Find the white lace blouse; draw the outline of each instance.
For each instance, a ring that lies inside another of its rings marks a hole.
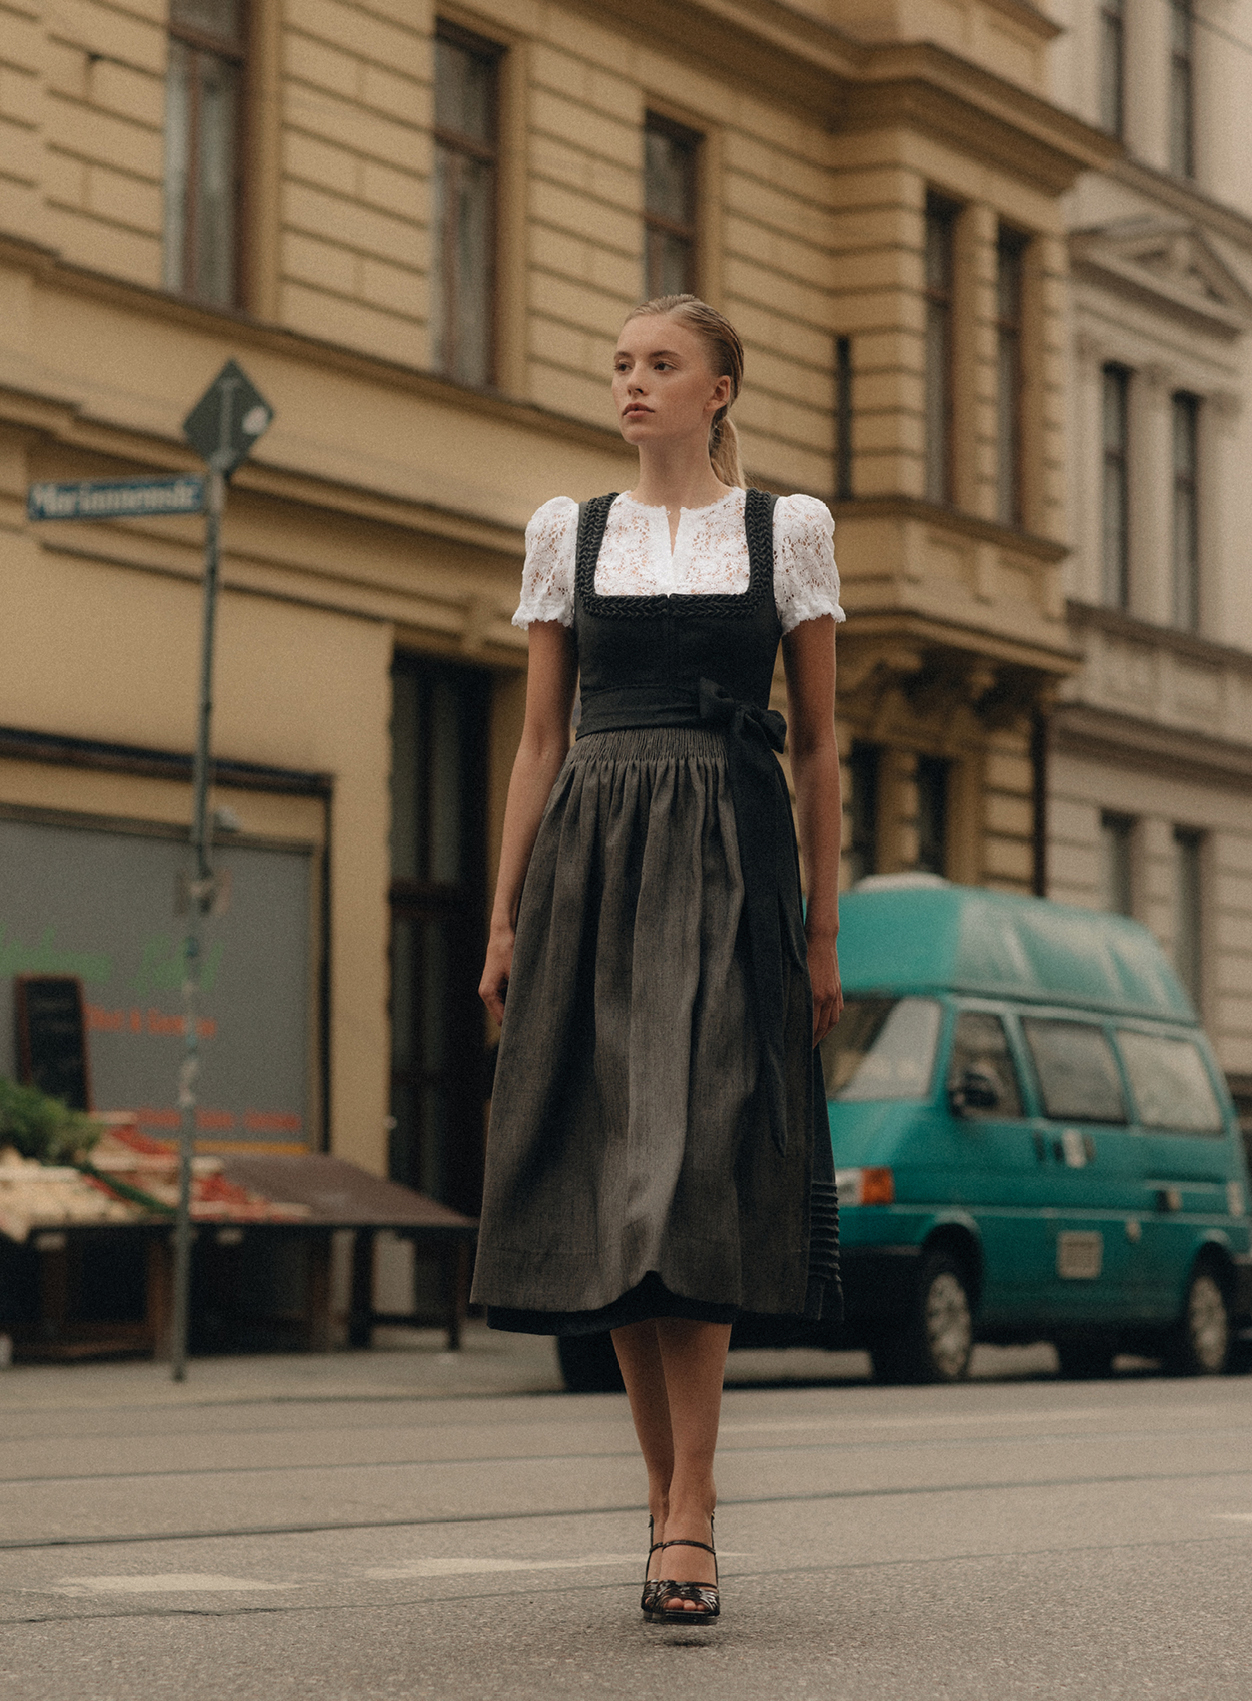
[[[595,573],[595,592],[600,595],[742,594],[749,588],[750,572],[744,521],[745,491],[737,487],[708,507],[681,510],[675,545],[671,551],[667,510],[638,504],[629,494],[618,495],[611,506]],[[784,634],[804,621],[830,614],[838,623],[846,618],[839,604],[839,579],[833,555],[834,520],[824,502],[799,493],[778,499],[774,521],[774,599]],[[557,621],[567,626],[572,623],[578,507],[569,497],[555,497],[536,510],[527,527],[521,599],[512,624],[524,628],[534,622]]]

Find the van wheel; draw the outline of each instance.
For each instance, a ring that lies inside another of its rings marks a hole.
[[[558,1357],[566,1390],[574,1393],[624,1392],[624,1384],[610,1333],[606,1331],[601,1333],[559,1337],[557,1344]]]
[[[1061,1378],[1068,1380],[1088,1380],[1105,1379],[1113,1375],[1113,1361],[1116,1350],[1114,1343],[1097,1335],[1063,1338],[1054,1343],[1059,1362]]]
[[[871,1359],[876,1380],[889,1383],[955,1383],[968,1377],[974,1341],[973,1312],[967,1275],[951,1257],[940,1253],[926,1258],[906,1316],[896,1332],[880,1338],[871,1348]]]
[[[1180,1318],[1171,1332],[1165,1355],[1167,1370],[1180,1375],[1218,1375],[1225,1370],[1230,1355],[1232,1330],[1228,1303],[1219,1279],[1211,1268],[1200,1267],[1194,1271],[1189,1281]]]

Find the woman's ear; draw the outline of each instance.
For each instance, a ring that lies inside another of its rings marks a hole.
[[[728,375],[722,374],[717,380],[710,399],[712,409],[714,412],[723,407],[728,406],[731,400],[731,381]]]

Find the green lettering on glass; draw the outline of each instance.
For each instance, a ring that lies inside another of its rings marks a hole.
[[[112,958],[106,953],[79,952],[58,947],[55,943],[55,928],[46,927],[37,945],[27,945],[11,934],[5,925],[0,924],[0,977],[22,974],[62,974],[77,975],[87,984],[102,985],[108,982],[112,973]]]

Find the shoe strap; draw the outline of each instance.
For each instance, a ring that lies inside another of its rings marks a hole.
[[[681,1546],[696,1548],[708,1552],[716,1557],[716,1550],[712,1545],[697,1541],[684,1539],[676,1539],[658,1544],[657,1546],[664,1549]]]

